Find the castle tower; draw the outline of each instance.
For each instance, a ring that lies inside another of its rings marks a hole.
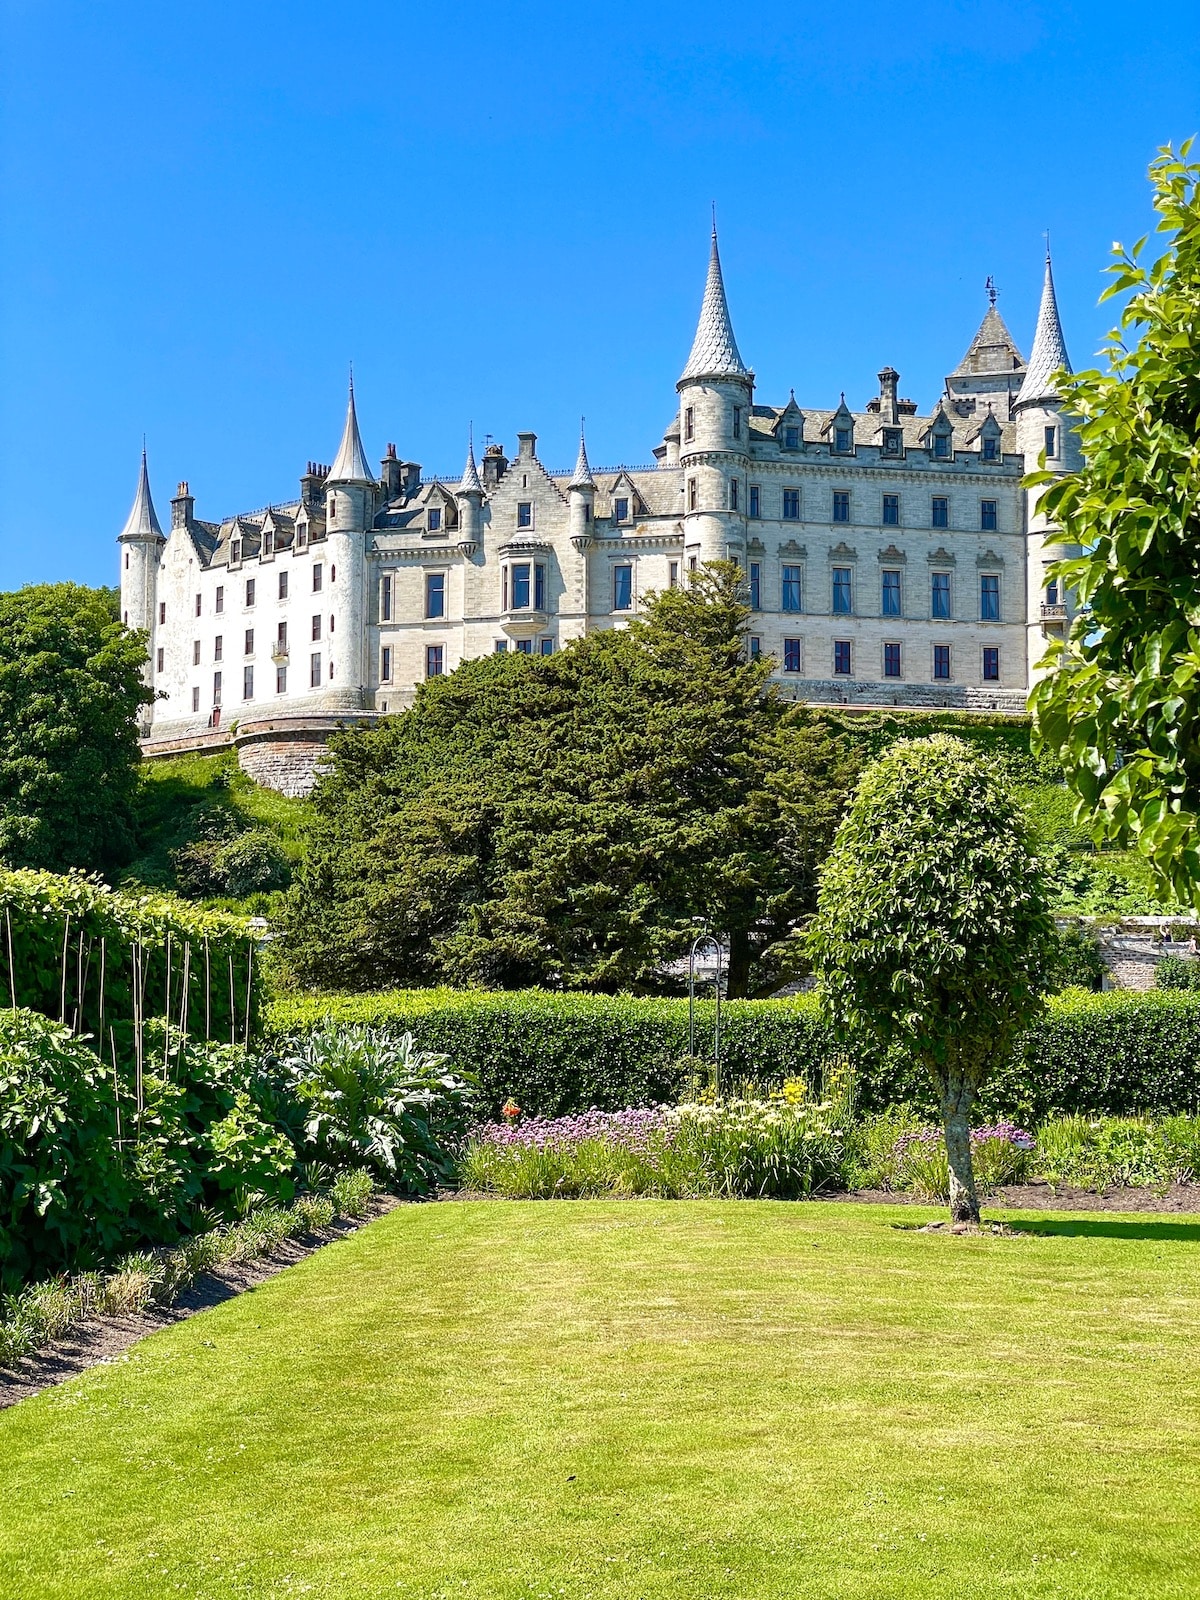
[[[366,579],[366,535],[374,519],[379,488],[369,468],[357,421],[353,383],[351,375],[346,418],[339,450],[325,480],[327,565],[325,598],[327,611],[326,656],[322,697],[329,709],[357,709],[363,704],[369,676],[366,654],[368,647]]]
[[[149,482],[146,452],[143,445],[138,482],[134,502],[125,525],[118,537],[121,548],[120,597],[122,621],[131,629],[146,631],[150,637],[147,658],[148,675],[157,620],[158,577],[161,554],[166,541],[156,515]]]
[[[1052,379],[1057,371],[1072,371],[1058,312],[1050,255],[1047,249],[1043,288],[1033,347],[1026,373],[1013,405],[1019,449],[1024,455],[1027,471],[1037,470],[1044,454],[1044,468],[1061,475],[1076,470],[1083,462],[1077,434],[1070,424]],[[1055,529],[1038,505],[1044,490],[1027,491],[1027,598],[1029,682],[1035,682],[1048,637],[1061,634],[1069,623],[1073,599],[1058,587],[1047,587],[1045,572],[1050,562],[1078,553],[1075,547],[1048,543]]]
[[[684,543],[689,562],[729,559],[744,565],[746,482],[750,417],[755,376],[741,358],[731,324],[723,282],[716,230],[714,225],[707,278],[698,325],[689,358],[677,385],[680,401],[680,463],[683,479]]]
[[[584,551],[593,538],[593,522],[596,487],[587,457],[582,418],[579,449],[575,468],[568,486],[569,502],[569,535],[576,550]]]
[[[463,554],[471,556],[482,542],[482,510],[484,495],[473,451],[473,433],[469,438],[468,455],[461,480],[456,493],[459,511],[459,533],[458,548]]]

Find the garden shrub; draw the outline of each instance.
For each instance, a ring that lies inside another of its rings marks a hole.
[[[1172,954],[1167,954],[1156,963],[1154,975],[1156,988],[1162,990],[1186,991],[1200,989],[1200,961],[1189,959]]]
[[[481,1109],[494,1114],[511,1094],[530,1115],[558,1116],[594,1107],[611,1110],[675,1101],[695,1070],[687,1060],[688,1024],[686,1001],[566,995],[535,991],[486,992],[423,989],[359,995],[307,995],[275,999],[265,1010],[268,1035],[296,1034],[335,1022],[367,1023],[396,1037],[410,1031],[418,1047],[446,1054],[450,1068],[476,1076]],[[986,1117],[1008,1116],[1026,1124],[1061,1114],[1118,1115],[1145,1111],[1157,1114],[1200,1111],[1200,993],[1068,991],[1049,1000],[1045,1013],[990,1080],[979,1100]],[[841,1057],[811,995],[782,1000],[731,1002],[722,1007],[722,1079],[729,1084],[747,1078],[767,1088],[793,1077],[805,1078],[815,1095]],[[858,1105],[864,1114],[907,1103],[924,1115],[934,1107],[925,1076],[894,1053],[854,1059]],[[697,1004],[699,1046],[708,1049],[712,1036],[712,1003]]]
[[[1086,925],[1076,922],[1069,922],[1056,930],[1052,968],[1052,988],[1058,991],[1068,988],[1077,988],[1093,991],[1101,990],[1106,969],[1096,937]]]

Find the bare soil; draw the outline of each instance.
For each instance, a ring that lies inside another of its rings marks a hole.
[[[341,1219],[325,1229],[286,1240],[270,1254],[251,1261],[231,1264],[202,1276],[170,1306],[152,1308],[126,1316],[80,1321],[62,1338],[25,1359],[15,1370],[0,1368],[0,1410],[97,1365],[113,1362],[143,1337],[250,1290],[324,1246],[359,1229],[402,1203],[396,1196],[378,1196],[363,1219]]]
[[[1026,1184],[1000,1187],[981,1196],[981,1202],[987,1209],[1042,1210],[1064,1210],[1090,1212],[1154,1213],[1160,1214],[1200,1212],[1200,1184],[1174,1183],[1164,1188],[1107,1188],[1099,1191],[1065,1186],[1052,1186],[1043,1179]],[[814,1197],[819,1200],[881,1204],[930,1204],[908,1194],[879,1190],[860,1190],[851,1192],[837,1191],[824,1192]]]

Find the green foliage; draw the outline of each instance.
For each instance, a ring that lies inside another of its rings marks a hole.
[[[1101,989],[1106,970],[1097,940],[1086,924],[1073,922],[1057,929],[1050,957],[1049,977],[1051,987],[1058,990],[1073,988],[1096,991]]]
[[[941,735],[895,745],[865,773],[822,874],[819,909],[809,938],[835,1032],[848,1043],[866,1037],[882,1048],[898,1047],[929,1071],[943,1099],[965,1111],[990,1067],[1004,1060],[1019,1034],[1038,1014],[1052,956],[1054,929],[1024,816],[992,771],[960,741]]]
[[[1166,146],[1150,168],[1159,231],[1169,236],[1164,250],[1149,267],[1142,265],[1143,238],[1129,252],[1118,246],[1106,295],[1129,294],[1105,351],[1108,370],[1058,376],[1059,393],[1078,420],[1083,469],[1058,480],[1044,472],[1031,475],[1027,484],[1045,487],[1039,505],[1056,528],[1055,543],[1079,546],[1081,554],[1055,564],[1052,573],[1078,596],[1079,613],[1066,641],[1050,647],[1052,670],[1031,695],[1040,747],[1057,754],[1097,838],[1136,845],[1157,871],[1163,897],[1200,905],[1200,565],[1200,455],[1195,447],[1200,425],[1200,165],[1188,163],[1190,140],[1177,155]]]
[[[188,1025],[191,1032],[234,1041],[254,1035],[258,1015],[259,983],[251,930],[242,918],[192,907],[169,897],[113,892],[91,878],[28,871],[0,872],[0,1001],[29,1007],[95,1037],[101,1054],[127,1064],[136,1056],[137,1016],[169,1015],[176,1026]]]
[[[1200,989],[1200,962],[1194,959],[1187,959],[1170,953],[1158,961],[1155,967],[1155,987],[1162,990],[1186,991]]]
[[[472,1087],[462,1076],[440,1071],[445,1056],[415,1049],[411,1033],[395,1038],[370,1028],[351,1024],[325,1027],[280,1044],[278,1067],[301,1112],[301,1152],[306,1158],[332,1162],[335,1166],[360,1165],[378,1173],[389,1185],[409,1193],[424,1194],[449,1180],[453,1171],[452,1153],[465,1135],[471,1113]]]
[[[137,725],[140,710],[154,698],[144,684],[145,636],[127,631],[113,615],[108,593],[65,583],[30,587],[0,595],[0,861],[12,866],[111,872],[129,859],[134,843],[133,808],[138,758]]]
[[[601,991],[668,989],[662,965],[687,951],[700,918],[729,937],[731,993],[772,989],[803,957],[795,929],[814,903],[816,871],[862,761],[848,737],[801,710],[790,710],[768,689],[769,663],[744,658],[745,608],[737,569],[717,563],[685,589],[663,593],[627,628],[599,632],[550,657],[491,656],[421,686],[412,710],[333,742],[333,764],[315,790],[307,859],[289,898],[286,954],[304,983],[371,988],[399,981]]]
[[[1051,1182],[1098,1190],[1123,1186],[1165,1187],[1172,1182],[1196,1182],[1200,1177],[1200,1117],[1174,1116],[1156,1122],[1142,1117],[1092,1119],[1076,1116],[1049,1121],[1038,1133],[1038,1171]]]

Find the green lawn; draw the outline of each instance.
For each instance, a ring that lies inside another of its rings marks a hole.
[[[1126,1600],[1200,1595],[1200,1410],[1195,1373],[1200,1330],[1200,1221],[1103,1217],[1029,1220],[1042,1236],[954,1238],[912,1231],[914,1208],[761,1203],[479,1202],[404,1207],[240,1298],[144,1341],[123,1360],[0,1414],[0,1593],[8,1600],[126,1596],[570,1597],[574,1600],[1008,1599]]]

